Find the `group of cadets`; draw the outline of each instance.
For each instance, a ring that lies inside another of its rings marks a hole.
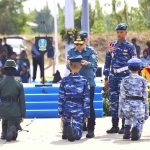
[[[148,119],[149,115],[147,92],[147,81],[138,74],[141,64],[141,59],[136,58],[135,47],[125,39],[127,32],[127,25],[122,23],[122,24],[117,25],[116,29],[117,35],[117,40],[109,44],[106,54],[106,59],[104,67],[105,82],[105,86],[109,87],[110,100],[111,104],[112,124],[112,128],[106,131],[108,133],[115,133],[124,134],[122,139],[127,139],[136,140],[140,139],[142,132],[144,121]],[[94,97],[95,83],[94,79],[97,68],[98,57],[96,51],[91,47],[87,45],[88,37],[88,33],[82,31],[76,36],[74,41],[75,47],[68,51],[67,63],[67,67],[71,72],[68,76],[63,78],[60,84],[58,103],[58,112],[63,123],[62,139],[67,139],[69,141],[81,140],[83,130],[87,130],[86,138],[94,138],[95,120],[95,113],[93,103]],[[20,124],[25,116],[25,105],[24,92],[22,83],[17,80],[13,77],[16,72],[16,65],[15,61],[11,59],[6,61],[4,67],[6,78],[0,80],[0,91],[1,95],[0,108],[0,112],[2,119],[2,139],[6,139],[7,141],[16,140],[17,136],[17,131],[21,129]],[[122,125],[121,129],[118,128],[119,116],[122,120]],[[13,82],[13,87],[9,84]],[[4,108],[10,108],[8,110]]]
[[[29,82],[30,74],[30,63],[28,58],[27,57],[26,51],[22,51],[20,54],[20,58],[18,60],[17,55],[14,51],[13,53],[13,48],[9,45],[7,43],[7,39],[5,38],[2,39],[4,40],[0,39],[0,77],[3,78],[6,76],[6,75],[3,68],[5,64],[5,62],[9,59],[11,59],[15,61],[17,65],[16,71],[15,72],[15,76],[20,78],[20,79],[23,83],[27,83]],[[4,45],[2,45],[2,40],[4,43]]]

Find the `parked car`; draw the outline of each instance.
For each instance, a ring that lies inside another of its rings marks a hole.
[[[10,36],[7,36],[7,44],[11,45],[13,49],[14,53],[15,51],[18,56],[21,52],[22,51],[27,49],[27,47],[26,47],[24,38],[20,36],[14,36],[16,35],[12,36],[14,35]]]

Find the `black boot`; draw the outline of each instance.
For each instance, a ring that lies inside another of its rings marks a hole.
[[[86,138],[92,138],[96,135],[94,135],[94,130],[88,130],[88,133],[86,134]]]
[[[87,127],[85,122],[83,125],[83,131],[87,131]]]
[[[65,125],[63,125],[63,132],[62,139],[67,139],[67,126]]]
[[[124,132],[123,139],[130,139],[130,132],[131,126],[130,125],[126,125],[124,128]]]
[[[133,127],[131,133],[131,140],[134,141],[138,140],[140,138],[139,135],[139,131],[137,127]]]
[[[118,124],[119,120],[112,120],[112,128],[111,129],[106,131],[108,133],[118,133],[119,129]]]
[[[6,141],[10,142],[12,139],[17,137],[17,131],[15,126],[13,125],[11,126],[10,126],[7,132],[6,137]]]
[[[7,130],[8,126],[8,124],[7,120],[3,120],[2,118],[2,128],[1,139],[6,139]]]
[[[125,119],[122,119],[122,126],[118,133],[119,134],[124,134],[124,127]]]
[[[70,142],[76,141],[75,140],[75,131],[71,126],[67,126],[67,137]]]

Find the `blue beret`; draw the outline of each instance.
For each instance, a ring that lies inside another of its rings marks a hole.
[[[127,24],[123,23],[121,23],[117,25],[115,29],[116,30],[127,30],[128,27]]]
[[[83,34],[77,34],[75,37],[74,44],[83,44],[85,39]]]
[[[128,61],[128,66],[140,66],[142,62],[140,59],[136,58],[133,58]]]
[[[70,58],[69,57],[70,62],[81,62],[82,58],[82,56],[80,55],[76,56],[74,56]]]
[[[88,32],[86,31],[80,31],[80,35],[81,34],[85,37],[83,38],[88,38]]]

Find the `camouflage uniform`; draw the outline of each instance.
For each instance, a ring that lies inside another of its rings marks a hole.
[[[110,89],[109,93],[111,105],[111,111],[113,128],[112,128],[109,130],[107,130],[107,133],[117,133],[119,129],[118,126],[119,119],[118,114],[119,98],[120,88],[120,84],[122,79],[130,74],[130,72],[128,69],[127,61],[133,57],[137,56],[136,55],[136,53],[134,45],[129,43],[126,39],[121,43],[117,42],[119,41],[115,41],[114,40],[113,45],[115,45],[115,49],[112,51],[107,50],[106,55],[104,69],[103,73],[105,76],[109,76],[109,83]],[[116,31],[117,30],[122,30],[123,27],[125,27],[124,23],[120,28],[118,24]],[[123,119],[123,123],[124,125],[124,121]],[[122,128],[123,130],[123,126],[122,124]],[[120,133],[122,133],[121,131]]]
[[[58,111],[60,116],[64,116],[65,118],[64,127],[69,126],[71,123],[74,130],[75,139],[78,140],[82,137],[83,122],[84,118],[89,118],[90,114],[90,92],[87,79],[82,76],[78,73],[71,73],[70,75],[62,79],[62,81],[60,85],[59,97],[58,102]],[[66,130],[65,127],[64,130]],[[76,102],[77,101],[79,102]]]
[[[148,118],[149,116],[148,96],[147,91],[147,81],[141,77],[137,74],[131,74],[131,75],[127,77],[122,80],[120,89],[121,91],[119,101],[119,109],[118,114],[120,118],[125,118],[125,126],[130,126],[137,127],[139,131],[139,137],[141,136],[144,122],[145,118]],[[145,99],[141,100],[138,100],[138,98],[135,100],[126,98],[129,96],[133,95],[131,96],[143,97]]]
[[[78,56],[80,55],[84,58],[82,59],[88,62],[88,64],[87,66],[83,65],[79,72],[81,75],[87,78],[90,84],[90,118],[88,120],[88,132],[86,136],[88,138],[92,138],[94,137],[95,121],[95,112],[93,103],[94,99],[94,94],[96,83],[95,85],[94,77],[95,79],[94,71],[96,71],[98,58],[97,55],[96,51],[92,48],[88,46],[85,46],[82,51],[77,50],[76,47],[73,48],[68,51],[68,55],[67,60],[74,56]],[[82,42],[83,45],[85,39],[83,35],[81,34],[79,34],[75,39],[74,44],[78,43],[80,44]],[[78,40],[78,36],[80,37],[81,41],[79,41]],[[69,70],[68,64],[67,67]]]

